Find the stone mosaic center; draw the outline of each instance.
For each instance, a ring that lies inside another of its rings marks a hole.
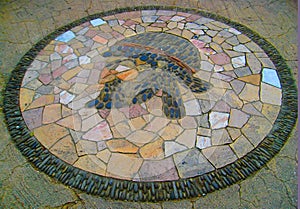
[[[117,199],[154,201],[199,196],[234,183],[257,170],[279,150],[286,138],[266,139],[275,131],[274,126],[280,120],[284,102],[285,83],[278,69],[280,60],[274,60],[264,48],[256,42],[258,38],[245,30],[240,26],[227,21],[222,22],[222,18],[213,18],[206,14],[184,11],[158,9],[116,12],[107,15],[92,16],[72,24],[41,42],[42,46],[32,50],[33,55],[25,56],[16,69],[20,71],[18,79],[10,79],[11,86],[17,81],[20,87],[16,90],[8,85],[6,98],[14,94],[18,94],[18,103],[13,110],[6,108],[6,116],[13,136],[22,152],[40,169],[68,185],[96,194]],[[19,114],[20,120],[9,120]],[[293,126],[292,122],[288,122],[287,127]],[[293,121],[296,116],[287,117]]]

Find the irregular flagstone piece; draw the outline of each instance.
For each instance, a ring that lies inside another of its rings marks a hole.
[[[223,128],[227,126],[228,125],[228,121],[229,115],[228,113],[215,112],[211,112],[209,115],[209,121],[211,125],[211,128],[214,129]]]
[[[174,163],[171,157],[162,160],[152,161],[144,161],[144,162],[139,171],[140,180],[143,181],[168,181],[175,180],[179,179],[179,177]]]
[[[161,138],[160,138],[155,141],[151,143],[147,144],[141,148],[139,152],[142,158],[146,159],[159,160],[164,158],[164,154],[163,145],[164,140]]]
[[[246,61],[245,56],[240,56],[236,57],[232,58],[232,59],[231,61],[234,68],[244,67],[246,63]]]
[[[157,137],[154,133],[147,131],[142,130],[138,130],[138,131],[132,133],[127,137],[125,138],[129,141],[137,145],[138,146],[142,146],[147,143],[151,141]]]
[[[165,157],[167,157],[174,154],[175,153],[180,152],[187,149],[187,147],[177,143],[177,142],[170,141],[166,141],[164,144],[165,152]]]
[[[24,86],[31,81],[37,78],[38,76],[39,78],[39,73],[36,71],[27,71],[24,76],[23,78],[22,85],[21,84],[22,88]]]
[[[216,54],[210,55],[210,59],[216,64],[219,65],[224,65],[230,63],[230,58],[227,54],[223,53],[218,53],[220,54]]]
[[[56,38],[55,39],[55,40],[63,42],[68,42],[72,39],[75,38],[75,34],[71,31],[68,31],[60,35]]]
[[[262,110],[262,114],[272,123],[274,123],[276,119],[278,116],[280,110],[280,106],[268,104],[263,104]]]
[[[178,119],[179,124],[185,129],[193,129],[197,128],[197,123],[194,117],[187,116],[183,118],[179,120]]]
[[[265,103],[277,105],[281,105],[282,93],[281,89],[278,88],[264,83],[261,84],[260,94],[260,98],[263,103]]]
[[[146,123],[145,119],[141,118],[143,117],[138,117],[136,118],[130,119],[130,121],[128,121],[128,122],[130,126],[131,130],[133,130],[133,131],[142,129],[147,123]]]
[[[118,139],[116,140],[110,140],[106,142],[107,146],[111,152],[128,153],[137,153],[137,152],[139,148],[133,144],[127,141],[127,140],[122,139]]]
[[[272,85],[276,87],[281,88],[281,86],[276,70],[267,68],[264,68],[262,72],[262,81],[268,84]]]
[[[126,81],[135,79],[138,75],[138,71],[134,69],[130,69],[132,70],[129,70],[125,72],[120,73],[116,75],[119,79]]]
[[[204,100],[199,100],[200,105],[202,112],[202,113],[206,113],[210,111],[215,104],[215,101],[210,101],[212,100],[208,101]]]
[[[201,61],[200,66],[201,66],[200,69],[206,71],[210,71],[208,72],[212,71],[212,70],[214,66],[214,65],[207,61]]]
[[[75,114],[76,115],[71,115],[56,122],[58,124],[67,128],[68,128],[72,129],[76,131],[80,131],[81,129],[81,119],[79,115]]]
[[[62,115],[62,109],[61,104],[50,104],[52,105],[45,106],[43,113],[43,124],[46,124],[54,122],[60,119],[61,119]]]
[[[40,107],[51,104],[54,102],[54,95],[42,95],[42,96],[33,101],[27,109],[32,109]]]
[[[253,115],[262,116],[261,112],[256,109],[253,105],[254,104],[249,103],[247,104],[245,104],[242,109],[242,111],[251,115]]]
[[[162,100],[160,97],[154,96],[156,97],[151,98],[150,100],[146,102],[146,105],[149,112],[150,113],[156,116],[161,116],[163,115],[162,108],[163,105]]]
[[[244,77],[250,75],[251,75],[251,71],[249,67],[241,67],[237,68],[234,70],[235,74],[239,77]]]
[[[227,127],[227,130],[230,136],[233,141],[236,140],[240,135],[241,137],[241,130],[237,128],[235,128]]]
[[[131,180],[138,172],[143,162],[143,159],[131,154],[126,154],[112,153],[112,154],[108,163],[107,168],[107,174],[109,174],[109,176],[117,177],[118,178]]]
[[[211,129],[199,127],[198,128],[197,134],[203,136],[211,136]]]
[[[239,95],[239,97],[243,100],[250,102],[257,101],[259,100],[259,92],[260,88],[257,86],[251,85],[253,84],[246,83],[246,84],[243,90],[242,91]]]
[[[212,145],[219,145],[230,144],[232,141],[226,129],[218,129],[216,130],[212,130],[212,135],[211,137]]]
[[[30,130],[34,130],[33,129],[41,126],[42,124],[42,122],[43,108],[35,108],[37,109],[33,109],[22,112],[22,114],[27,126]]]
[[[260,85],[261,79],[261,75],[259,74],[254,74],[256,75],[251,75],[243,77],[239,77],[238,79],[245,82],[255,85]]]
[[[96,154],[98,150],[97,149],[97,143],[95,142],[90,141],[86,140],[79,140],[79,141],[76,145],[76,149],[79,157],[80,156],[91,154]]]
[[[109,126],[106,121],[103,121],[97,125],[85,134],[83,135],[83,139],[85,139],[93,141],[98,141],[110,139],[112,138],[112,134],[110,129]]]
[[[196,147],[200,149],[202,149],[212,146],[211,138],[210,137],[198,136],[197,135]]]
[[[50,152],[52,153],[64,161],[72,165],[78,158],[76,150],[74,144],[70,135],[68,135],[62,139],[55,144],[55,145],[51,147]]]
[[[142,106],[138,104],[133,104],[135,105],[131,105],[129,109],[129,118],[134,118],[144,115],[149,113],[143,108],[142,107]]]
[[[105,169],[106,171],[106,165],[94,155],[84,155],[86,156],[81,156],[76,162],[74,165],[74,166],[87,171],[100,175],[104,175],[106,174]]]
[[[242,135],[238,138],[230,145],[239,158],[240,158],[244,156],[254,148],[252,144]]]
[[[201,113],[200,105],[199,104],[197,100],[195,99],[196,100],[192,100],[185,102],[184,101],[185,112],[186,110],[186,115],[192,115],[190,116],[196,115],[200,115]]]
[[[56,124],[52,124],[42,126],[35,129],[34,130],[34,135],[42,144],[44,146],[47,148],[49,148],[54,144],[60,139],[65,136],[69,134],[69,133],[66,128],[64,128]]]
[[[206,158],[210,160],[210,161],[216,168],[220,168],[237,160],[237,158],[236,156],[229,146],[230,145],[225,145],[221,146],[215,146],[203,149],[202,152]]]
[[[234,80],[230,82],[231,85],[236,94],[239,94],[243,89],[245,85],[245,83],[241,81],[238,80]]]
[[[160,131],[159,135],[165,140],[171,140],[175,139],[178,135],[180,135],[181,132],[182,134],[183,128],[177,124],[171,123],[169,123],[165,128]]]
[[[108,163],[108,162],[110,158],[112,153],[107,149],[105,149],[101,151],[96,154],[97,157],[102,161],[106,163]]]
[[[216,112],[224,112],[228,113],[230,112],[230,108],[228,104],[225,102],[221,100],[222,101],[217,102],[215,106],[214,106],[212,110]]]
[[[224,94],[224,95],[222,99],[233,108],[241,108],[243,105],[243,103],[239,98],[234,92],[235,91],[229,90]]]
[[[101,44],[105,44],[109,41],[108,40],[98,35],[97,35],[92,39],[95,41]]]
[[[69,104],[75,97],[75,95],[71,94],[70,93],[66,91],[62,91],[60,94],[60,103],[65,104]]]
[[[255,146],[257,146],[264,138],[270,131],[272,127],[272,124],[265,118],[257,116],[252,116],[249,120],[247,124],[242,128],[242,132],[244,135],[244,136],[248,138],[251,143]]]
[[[182,153],[178,153],[173,156],[175,164],[178,170],[178,173],[181,178],[187,178],[197,176],[214,170],[215,169],[207,159],[203,156],[199,150],[195,149],[191,149],[183,152]]]
[[[26,88],[21,88],[20,91],[20,107],[21,111],[23,111],[29,106],[30,106],[31,103],[34,97],[35,93],[34,91]]]
[[[116,126],[112,127],[111,126],[112,133],[115,139],[116,138],[121,138],[128,137],[132,132],[130,127],[128,123],[126,122],[120,122],[122,123],[118,123]]]
[[[247,53],[246,55],[247,63],[249,66],[253,74],[259,74],[261,71],[261,64],[259,60],[258,60],[256,56],[251,53]]]
[[[88,118],[98,112],[96,108],[83,108],[78,111],[78,112],[82,119],[84,119]],[[63,105],[63,109],[65,108]],[[83,124],[84,126],[84,123]]]
[[[250,117],[250,116],[243,112],[237,109],[231,109],[230,113],[229,126],[238,128],[242,128],[246,122],[247,122]]]
[[[177,137],[176,142],[180,143],[180,144],[184,145],[189,148],[193,148],[195,146],[196,138],[196,134],[197,130],[196,129],[192,129],[190,130],[185,130],[181,135]]]
[[[97,114],[95,114],[90,117],[82,121],[82,126],[81,131],[87,131],[91,128],[95,126],[104,120]]]
[[[94,26],[94,27],[99,26],[107,23],[105,22],[107,21],[105,21],[100,18],[96,18],[98,19],[94,19],[89,22]]]
[[[154,117],[154,118],[145,128],[146,131],[150,131],[151,132],[156,133],[167,125],[170,121],[169,119],[161,117]]]
[[[101,151],[107,148],[107,146],[105,142],[106,141],[100,141],[98,142],[97,143],[97,150],[100,151]]]
[[[250,52],[248,48],[244,45],[243,44],[239,44],[239,45],[233,47],[233,51],[234,50],[238,52]]]

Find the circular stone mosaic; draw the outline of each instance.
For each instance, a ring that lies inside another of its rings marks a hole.
[[[196,197],[227,186],[245,178],[260,168],[281,149],[293,127],[297,116],[296,87],[286,64],[273,46],[245,27],[218,16],[197,11],[172,8],[158,8],[153,7],[134,10],[120,10],[87,17],[58,30],[41,41],[25,55],[17,66],[7,86],[5,100],[5,110],[6,118],[11,134],[20,150],[36,167],[67,185],[98,195],[115,199],[138,201],[152,201]]]

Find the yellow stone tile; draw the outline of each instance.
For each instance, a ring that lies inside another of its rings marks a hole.
[[[254,74],[256,75],[251,75],[243,77],[238,78],[239,80],[252,84],[256,85],[260,85],[261,79],[261,75],[259,74]]]
[[[44,95],[40,97],[33,101],[29,107],[26,109],[31,109],[44,106],[50,104],[52,104],[54,101],[54,95]]]
[[[78,158],[76,151],[75,146],[70,135],[68,135],[62,139],[55,144],[50,150],[50,152],[57,156],[59,158],[68,163],[72,165]]]
[[[163,141],[163,140],[164,139],[160,138],[155,141],[151,143],[147,144],[140,149],[140,153],[143,158],[146,159],[156,159],[154,160],[162,159],[164,158]]]
[[[43,113],[42,123],[45,124],[51,123],[56,121],[60,119],[61,119],[62,115],[61,110],[61,104],[52,104],[45,106]]]
[[[21,88],[20,91],[20,108],[22,112],[30,105],[33,99],[35,92],[32,90],[25,88]]]
[[[42,145],[46,147],[47,148],[49,148],[54,144],[60,139],[65,136],[69,134],[69,133],[66,128],[64,128],[56,124],[52,124],[54,123],[51,124],[42,126],[38,128],[34,129],[34,135],[38,140],[38,141],[42,143]]]
[[[127,153],[137,153],[137,152],[139,148],[130,142],[124,139],[118,139],[116,140],[110,140],[106,143],[108,147],[112,152]]]

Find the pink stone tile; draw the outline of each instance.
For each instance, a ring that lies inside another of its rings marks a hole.
[[[63,45],[59,45],[55,47],[55,51],[63,54],[69,54],[73,53],[73,49],[69,46],[64,44]]]
[[[230,58],[227,54],[223,53],[218,53],[220,54],[215,54],[210,56],[210,58],[214,63],[218,65],[222,65],[230,63]]]
[[[60,67],[53,72],[52,74],[54,79],[60,76],[68,70],[67,67],[63,66]]]
[[[158,19],[166,22],[167,21],[171,19],[171,16],[160,16]]]
[[[144,109],[143,109],[141,105],[137,104],[133,104],[135,105],[131,105],[129,109],[129,118],[133,118],[138,117],[144,115],[149,113]]]
[[[40,127],[42,124],[42,120],[43,108],[35,108],[37,109],[33,109],[25,111],[22,114],[27,126],[28,126],[29,129],[32,130],[35,128]]]
[[[92,38],[97,35],[97,31],[93,30],[88,30],[85,35],[86,36]]]
[[[197,20],[201,18],[200,16],[196,15],[192,15],[186,18],[187,21],[192,21],[190,22]]]
[[[39,80],[45,85],[49,84],[52,80],[52,78],[51,74],[42,74],[39,76]]]
[[[107,118],[110,112],[111,111],[106,109],[102,109],[98,111],[100,112],[99,113],[102,118],[105,119]]]
[[[174,163],[171,157],[162,160],[156,161],[145,161],[141,167],[139,173],[140,179],[143,181],[162,181],[175,180],[179,179],[177,171]]]
[[[123,25],[131,27],[130,26],[137,24],[135,21],[131,20],[127,20]]]
[[[205,42],[194,39],[189,40],[196,46],[194,47],[198,47],[196,48],[201,49],[205,47],[206,43]]]
[[[106,121],[104,121],[100,123],[85,134],[83,135],[83,139],[85,139],[98,142],[98,141],[110,139],[112,138],[112,134],[110,129],[109,126]]]

